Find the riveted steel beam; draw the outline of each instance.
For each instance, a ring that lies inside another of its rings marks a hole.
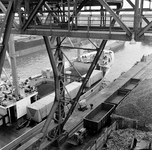
[[[57,122],[58,120],[59,127],[62,120],[62,117],[64,117],[64,90],[63,86],[64,78],[60,78],[62,77],[60,76],[64,74],[64,69],[63,54],[60,48],[60,44],[61,42],[60,37],[58,37],[56,38],[57,42],[57,48],[55,54],[53,54],[49,37],[45,37],[44,35],[44,39],[48,53],[52,67],[54,75],[55,87],[55,96],[54,103],[50,112],[45,123],[43,128],[42,129],[41,133],[42,133],[44,137],[42,138],[44,139],[47,133],[48,128],[52,120],[52,119],[54,115]],[[61,128],[56,128],[59,129],[59,133],[57,130],[56,134],[59,134],[62,130]],[[53,36],[52,40],[56,39]],[[55,136],[56,137],[58,135],[55,135]]]
[[[102,4],[105,8],[113,17],[118,23],[121,27],[126,33],[128,36],[131,36],[132,34],[129,28],[121,21],[116,13],[111,9],[107,3],[108,2],[106,2],[103,0],[98,0],[101,4],[101,6]]]
[[[50,36],[55,36],[68,37],[83,38],[100,39],[105,39],[126,41],[130,41],[130,37],[121,29],[121,30],[117,28],[113,28],[113,30],[110,35],[108,30],[106,28],[103,32],[103,30],[98,30],[98,32],[96,31],[90,30],[89,33],[85,30],[79,30],[77,31],[73,30],[69,32],[67,32],[67,30],[52,29],[51,33],[50,30],[51,29],[42,29],[38,28],[40,29],[28,29],[24,32],[20,32],[21,35],[22,34],[41,35]],[[140,30],[140,31],[137,36],[139,37],[135,40],[138,41],[142,41],[146,38],[147,40],[148,38],[151,39],[152,34],[151,36],[152,29],[150,28],[152,23],[151,21],[150,24]],[[14,31],[11,33],[18,34],[19,34],[19,33],[16,32]],[[141,37],[145,32],[147,34]],[[144,30],[143,32],[141,35],[142,30]],[[129,28],[132,30],[133,30],[133,28]],[[150,29],[150,31],[147,30]]]
[[[135,0],[135,3],[136,7],[135,5],[134,16],[134,26],[133,30],[135,35],[135,39],[138,31],[139,25],[139,0]]]
[[[82,30],[74,31],[75,30],[68,32],[66,31],[68,30],[53,30],[53,28],[51,32],[50,33],[50,29],[28,29],[24,32],[21,32],[21,34],[25,34],[38,35],[53,36],[70,37],[84,38],[101,39],[106,39],[117,40],[130,41],[130,37],[128,35],[127,36],[125,32],[121,30],[122,31],[117,31],[117,30],[110,33],[112,34],[109,34],[109,31],[90,31],[89,34],[86,30]]]
[[[59,83],[58,87],[54,87],[58,89],[60,94],[59,96],[60,96],[58,100],[59,102],[58,108],[57,111],[54,116],[55,118],[54,117],[55,121],[57,121],[60,125],[60,123],[64,116],[64,99],[65,101],[64,94],[64,86],[63,88],[64,84],[63,86],[64,80],[64,61],[63,54],[61,50],[61,44],[62,42],[60,37],[57,37],[56,39],[57,47],[54,55],[56,62],[56,66],[59,73],[58,80],[58,85]]]
[[[142,35],[152,27],[152,21],[146,26],[138,33],[138,37],[142,36]]]

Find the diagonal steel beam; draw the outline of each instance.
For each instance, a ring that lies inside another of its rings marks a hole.
[[[7,14],[6,12],[5,17],[3,23],[1,27],[0,33],[0,37],[1,37],[4,31],[5,26],[8,20],[9,15],[11,10],[11,7],[8,7]],[[11,1],[9,5],[11,5],[12,2]]]
[[[56,20],[54,21],[57,21],[59,23],[60,22],[58,18],[55,16],[57,15],[55,15],[51,12],[52,17]],[[50,6],[46,3],[44,3],[44,7],[45,6],[47,10],[51,11],[51,10]]]
[[[6,14],[7,10],[6,8],[1,1],[0,2],[0,8],[4,14],[5,12]],[[19,25],[18,24],[14,19],[13,24],[13,25],[17,31],[19,29]]]
[[[139,38],[141,36],[152,27],[152,21],[146,26],[137,34]]]
[[[132,34],[129,28],[121,21],[116,13],[111,9],[107,3],[107,2],[104,1],[106,0],[98,0],[101,4],[101,6],[102,4],[105,8],[113,17],[119,24],[123,30],[127,33],[128,36],[131,36]]]
[[[135,5],[131,2],[133,1],[127,0],[127,1],[134,9]]]
[[[26,23],[23,25],[22,30],[25,31],[27,27],[28,27],[32,20],[35,16],[39,9],[43,4],[45,1],[46,0],[40,0],[30,15]]]
[[[76,9],[69,19],[69,21],[72,21],[73,17],[77,15],[81,10],[83,7],[88,1],[89,0],[83,0],[78,7],[77,9],[76,7]]]
[[[148,19],[143,15],[141,16],[143,16],[143,20],[148,24],[150,23]],[[128,0],[127,1],[133,8],[134,9],[135,9],[135,5],[131,2],[133,1]]]
[[[6,52],[7,47],[10,36],[12,26],[15,13],[14,6],[14,0],[10,0],[12,1],[9,1],[8,9],[6,15],[7,16],[6,21],[6,27],[5,25],[6,31],[5,29],[4,34],[2,44],[0,48],[0,76],[2,72],[2,68],[4,63]]]

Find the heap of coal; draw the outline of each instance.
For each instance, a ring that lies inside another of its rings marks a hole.
[[[104,150],[130,150],[130,149],[132,142],[133,138],[137,139],[138,142],[141,141],[145,142],[150,141],[152,140],[152,132],[146,132],[134,129],[130,129],[128,128],[126,129],[121,130],[123,129],[121,129],[113,131],[108,138],[106,144],[104,145],[106,146],[101,149]]]
[[[146,124],[151,124],[152,122],[152,79],[147,79],[145,80],[140,82],[138,86],[127,96],[117,108],[115,113],[118,115],[129,118],[137,120],[145,123]]]

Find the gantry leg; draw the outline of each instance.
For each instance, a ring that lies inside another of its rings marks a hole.
[[[8,10],[7,8],[6,18],[5,22],[6,22],[4,33],[2,43],[2,45],[0,45],[0,76],[2,72],[2,68],[4,63],[6,52],[6,48],[7,50],[8,43],[10,36],[12,26],[15,13],[15,9],[16,9],[14,4],[14,0],[11,0],[9,3]]]
[[[17,98],[18,98],[18,97],[20,93],[18,85],[18,80],[17,80],[18,78],[16,66],[15,50],[14,43],[13,35],[11,33],[8,44],[9,48],[10,62],[9,61],[11,68],[13,80],[13,84],[15,88],[15,94]],[[7,10],[3,4],[4,3],[0,2],[0,8],[3,12],[6,16]],[[4,29],[7,19],[6,17],[1,28],[0,38],[2,34],[4,30]],[[14,19],[13,21],[13,25],[17,31],[19,29],[18,26],[17,21],[16,23]]]
[[[65,93],[64,95],[64,84],[63,86],[64,82],[64,63],[63,54],[60,47],[61,43],[61,41],[60,37],[58,37],[56,38],[57,44],[57,48],[54,55],[55,55],[56,65],[57,68],[59,73],[58,81],[59,83],[59,88],[60,100],[58,108],[55,114],[55,118],[54,118],[57,122],[59,121],[61,122],[65,115],[64,108],[64,99],[65,101],[64,97]]]
[[[46,46],[49,57],[52,67],[54,76],[55,88],[55,98],[54,103],[51,110],[43,127],[41,133],[43,134],[43,138],[42,141],[43,141],[47,133],[48,128],[52,119],[53,119],[54,115],[57,123],[58,121],[59,127],[65,115],[64,108],[64,90],[63,86],[64,82],[64,68],[63,55],[60,49],[60,45],[61,41],[60,42],[60,37],[55,38],[51,38],[51,42],[49,38],[50,37],[45,37],[44,35],[44,39]],[[53,43],[56,38],[57,46],[57,48],[54,55],[52,48],[51,49],[51,44]],[[62,128],[58,128],[57,132],[54,132],[58,135],[54,135],[55,137],[59,135],[61,131],[60,129]]]

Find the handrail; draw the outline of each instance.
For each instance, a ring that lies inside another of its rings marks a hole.
[[[53,29],[64,29],[68,30],[69,33],[73,30],[81,29],[82,26],[82,29],[85,29],[86,26],[87,35],[88,34],[93,30],[96,28],[94,27],[98,27],[98,29],[103,28],[101,27],[106,27],[110,34],[116,30],[111,31],[114,27],[111,27],[111,26],[110,22],[113,17],[109,14],[106,15],[106,19],[105,21],[105,16],[101,16],[100,14],[91,14],[93,15],[87,14],[79,14],[76,16],[72,16],[72,21],[68,21],[68,16],[66,15],[64,16],[65,18],[65,22],[60,21],[59,23],[55,22],[52,15],[50,15],[48,20],[46,21],[44,20],[48,17],[46,16],[42,16],[43,23],[41,24],[45,26],[49,25],[50,27],[50,31],[51,33]],[[133,28],[134,18],[134,14],[120,14],[119,16],[120,20],[122,20],[127,27],[132,28]],[[141,16],[139,16],[140,24],[140,29],[145,27],[147,24],[144,20],[145,16],[148,20],[152,20],[152,14],[145,14]],[[0,19],[0,25],[4,20],[5,16],[1,16]],[[15,16],[15,19],[18,23],[19,21],[19,16]],[[120,25],[116,23],[115,27],[116,27],[120,27]],[[59,18],[63,17],[62,15],[58,15],[58,19]],[[34,25],[36,28],[36,26],[38,27],[40,25]],[[149,32],[150,30],[146,31]],[[32,25],[29,26],[32,27]]]

